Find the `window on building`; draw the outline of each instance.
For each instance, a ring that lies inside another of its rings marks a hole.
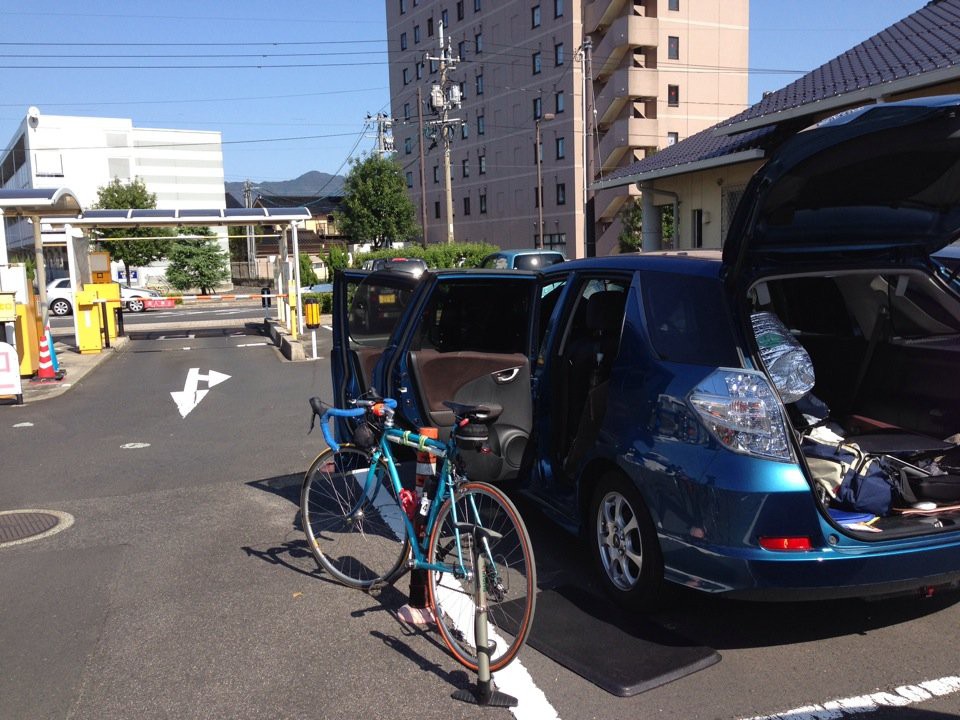
[[[404,150],[405,154],[411,154],[413,147],[413,141],[411,137],[407,137],[404,141]]]
[[[668,0],[668,11],[680,11],[680,5],[679,0]]]
[[[667,132],[667,146],[671,146],[677,143],[679,139],[678,132]]]
[[[538,97],[533,98],[533,118],[536,120],[542,118],[542,98]]]
[[[406,180],[406,184],[408,188],[412,188],[413,186],[413,177],[412,172],[406,172],[405,176]]]
[[[407,44],[407,33],[403,32],[400,36],[400,50],[407,50],[408,45]]]
[[[555,44],[555,66],[562,66],[564,63],[564,47],[563,43]]]
[[[430,62],[430,73],[435,75],[438,71],[439,65],[437,60],[431,57]]]
[[[475,33],[475,51],[477,55],[483,52],[483,33]]]
[[[418,61],[415,66],[416,72],[416,79],[422,79],[424,66],[422,61]]]
[[[464,19],[464,4],[463,0],[457,0],[456,4],[456,8],[457,20],[460,21]]]
[[[533,74],[539,74],[541,71],[541,54],[539,51],[532,54],[532,70]]]
[[[415,25],[413,29],[413,35],[414,43],[416,44],[420,43],[421,39],[420,25]]]
[[[534,187],[534,196],[535,200],[534,207],[539,209],[541,202],[541,195],[539,189],[536,187]]]
[[[554,0],[554,18],[561,18],[564,14],[564,0]]]
[[[565,106],[565,96],[563,91],[558,91],[560,92],[555,93],[555,113],[558,114],[564,112]]]
[[[458,44],[458,56],[462,61],[466,56],[466,41],[459,41]]]
[[[565,137],[557,137],[555,142],[556,156],[557,159],[563,159],[565,156]]]
[[[474,12],[480,12],[481,10],[482,0],[474,0]]]
[[[703,248],[703,209],[693,209],[691,212],[691,248]]]
[[[487,196],[485,192],[481,192],[479,196],[479,210],[480,214],[487,214]]]
[[[485,115],[481,114],[477,116],[476,127],[477,125],[477,135],[485,135]]]
[[[531,9],[531,22],[532,28],[540,27],[541,23],[541,10],[540,5],[534,5]]]
[[[679,37],[675,36],[668,36],[668,59],[675,60],[679,60]]]
[[[679,85],[668,85],[668,89],[667,98],[669,107],[679,107],[680,101],[679,97],[680,95],[680,90]]]
[[[482,95],[484,90],[483,85],[483,75],[484,74],[480,73],[476,75],[475,82],[475,91],[477,95]]]
[[[432,37],[434,33],[434,22],[432,17],[427,19],[427,32],[428,36]]]
[[[403,67],[402,74],[403,84],[406,85],[410,82],[410,77],[409,68]]]
[[[485,154],[480,154],[478,157],[478,167],[480,175],[486,174],[486,159]]]
[[[399,0],[399,8],[400,14],[405,14],[406,10],[406,0]]]
[[[469,216],[471,210],[470,197],[466,195],[463,199],[463,213],[465,216]]]
[[[566,199],[565,187],[565,183],[556,183],[556,201],[557,205],[565,205]]]
[[[450,28],[449,15],[448,10],[444,9],[441,12],[441,21],[444,28]]]
[[[404,118],[407,122],[408,121],[410,120],[410,104],[408,103],[404,103],[403,110]]]
[[[436,184],[440,183],[439,182],[439,166],[434,164],[433,169],[433,182]]]
[[[465,90],[466,86],[466,81],[460,81],[458,85],[460,95],[460,99],[463,100],[467,97]]]
[[[465,122],[461,124],[461,139],[467,139],[469,136],[469,125]]]
[[[435,219],[439,219],[441,217],[440,210],[440,203],[439,201],[435,201],[434,205],[434,209]]]
[[[468,178],[470,175],[469,162],[469,158],[462,159],[462,178]]]

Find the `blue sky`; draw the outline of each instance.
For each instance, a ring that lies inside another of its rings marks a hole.
[[[364,127],[366,115],[389,111],[384,0],[285,0],[276,4],[238,0],[229,3],[175,0],[161,2],[90,0],[80,3],[61,0],[0,0],[3,33],[0,39],[0,143],[7,144],[30,105],[39,106],[41,113],[132,118],[136,126],[222,131],[226,180],[289,180],[311,170],[342,174],[349,170],[348,158],[373,150],[373,133]],[[755,102],[765,90],[777,89],[922,6],[925,0],[750,0],[750,103]]]

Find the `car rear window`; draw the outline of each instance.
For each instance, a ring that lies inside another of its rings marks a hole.
[[[538,270],[561,262],[565,259],[561,253],[540,253],[536,254],[519,255],[515,258],[514,265],[514,269],[525,270]]]
[[[662,359],[675,362],[718,367],[738,367],[740,363],[728,308],[719,281],[709,278],[658,272],[641,272],[640,276],[645,318],[653,348]]]

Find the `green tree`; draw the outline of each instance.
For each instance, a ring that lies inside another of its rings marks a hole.
[[[173,243],[168,254],[169,265],[165,276],[172,286],[181,291],[196,288],[206,295],[215,288],[217,284],[230,277],[228,254],[221,249],[216,241],[209,238],[191,239],[182,238]]]
[[[131,278],[130,267],[140,267],[165,257],[169,246],[169,240],[156,238],[174,237],[174,230],[167,228],[144,227],[139,228],[104,229],[99,231],[98,245],[108,252],[113,260],[122,262],[125,271],[126,283],[130,285]],[[98,189],[98,199],[93,208],[100,209],[156,209],[156,195],[149,192],[141,178],[136,178],[127,184],[115,177],[109,184]]]
[[[340,270],[346,269],[349,265],[349,255],[344,249],[337,246],[332,246],[329,251],[327,258],[327,265],[331,273]]]
[[[406,192],[406,185],[401,166],[393,159],[385,159],[373,153],[354,162],[344,184],[344,197],[341,211],[337,213],[336,222],[342,233],[357,243],[370,242],[374,248],[389,247],[396,242],[404,241],[416,234],[415,209]]]
[[[312,262],[309,256],[304,253],[300,253],[299,257],[300,275],[300,281],[302,286],[310,286],[318,283],[319,280],[313,268]]]
[[[621,231],[618,237],[619,251],[623,253],[636,252],[642,250],[642,233],[643,215],[641,203],[636,200],[630,200],[620,212],[621,226]],[[660,218],[662,243],[664,250],[672,247],[674,243],[674,222],[672,206],[658,207],[658,214]]]

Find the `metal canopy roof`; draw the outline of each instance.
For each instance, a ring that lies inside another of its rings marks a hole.
[[[177,210],[155,209],[100,209],[90,210],[77,214],[73,218],[59,217],[43,217],[42,222],[57,226],[69,224],[74,227],[112,227],[117,228],[139,226],[154,227],[188,225],[207,225],[236,226],[256,224],[279,224],[312,219],[309,210],[303,207],[293,208],[238,208],[216,209],[183,209]]]
[[[66,188],[45,188],[43,189],[0,189],[0,212],[9,216],[32,216],[43,215],[52,217],[64,215],[75,216],[81,212],[80,204],[73,192]]]

